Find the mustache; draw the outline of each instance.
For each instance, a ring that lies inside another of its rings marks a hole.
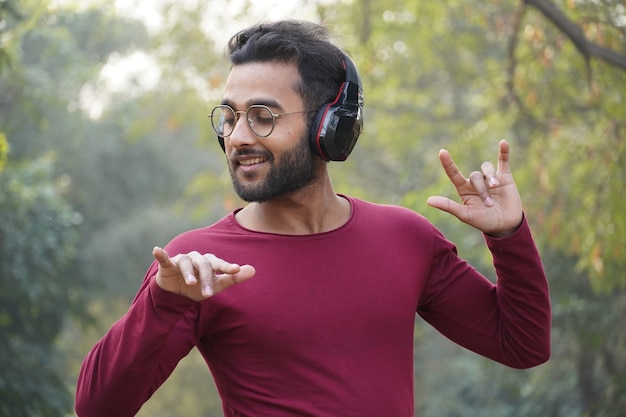
[[[231,159],[242,157],[251,157],[249,156],[265,158],[269,160],[273,159],[273,155],[269,151],[261,150],[248,149],[244,148],[245,149],[234,150],[230,155]]]

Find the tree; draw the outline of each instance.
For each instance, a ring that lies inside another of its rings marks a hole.
[[[3,170],[5,165],[6,165],[9,146],[5,136],[1,131],[0,133],[0,172]]]
[[[524,0],[524,3],[533,6],[538,10],[574,43],[577,50],[583,55],[584,59],[588,61],[592,58],[600,59],[610,65],[626,70],[626,55],[621,51],[616,51],[588,39],[585,33],[584,28],[572,21],[556,4],[549,0]],[[589,20],[584,19],[585,25],[600,28],[604,36],[598,39],[602,43],[606,42],[610,44],[622,37],[623,39],[623,22],[618,21],[624,16],[624,4],[617,1],[605,1],[602,8],[597,8],[597,2],[579,2],[579,6],[589,9],[596,8],[591,14],[596,16],[598,11],[603,18],[597,20],[593,19]],[[567,8],[576,8],[576,3],[569,3]],[[604,38],[609,34],[609,39]]]
[[[626,151],[623,140],[626,133],[624,102],[626,90],[617,87],[626,83],[626,68],[615,63],[624,61],[626,54],[626,37],[623,29],[624,7],[618,3],[608,1],[602,8],[587,2],[567,3],[568,14],[582,23],[577,26],[553,8],[547,8],[546,2],[528,2],[541,7],[542,12],[552,10],[550,20],[559,24],[556,28],[536,14],[525,13],[522,7],[514,14],[508,49],[508,99],[518,113],[517,133],[533,139],[529,147],[529,174],[539,179],[533,196],[540,213],[541,226],[550,232],[543,236],[549,244],[577,257],[579,267],[586,271],[594,289],[600,292],[626,288],[626,278],[622,272],[626,266],[626,262],[620,254],[626,225],[624,201],[613,197],[623,194]],[[607,56],[616,56],[612,62]]]
[[[0,331],[3,335],[0,341],[0,414],[7,416],[16,415],[53,416],[63,415],[70,407],[70,396],[64,381],[59,375],[60,356],[53,344],[61,328],[64,316],[70,312],[78,313],[81,308],[80,298],[70,266],[74,258],[78,239],[77,222],[79,218],[63,199],[55,185],[49,182],[51,170],[50,160],[43,159],[26,164],[10,164],[0,175],[0,278]]]
[[[5,0],[0,2],[0,24],[4,28],[9,20],[18,20],[22,17],[15,7],[15,2],[10,0]],[[3,68],[10,66],[11,60],[10,52],[6,49],[4,45],[0,45],[0,73],[5,69]]]
[[[20,17],[18,12],[14,9],[13,2],[8,1],[0,2],[0,25],[6,25],[7,19],[11,18],[15,19]],[[0,129],[0,173],[7,162],[8,148],[9,146],[5,135]],[[4,71],[5,67],[10,67],[10,57],[8,52],[0,45],[0,74]]]
[[[61,356],[53,344],[67,312],[78,312],[81,307],[79,293],[68,288],[72,282],[70,267],[75,253],[77,238],[76,214],[62,197],[56,184],[49,182],[53,162],[49,157],[23,163],[14,163],[9,157],[13,130],[3,123],[4,132],[0,132],[0,261],[0,367],[0,415],[58,416],[70,409],[71,397],[59,372]],[[0,55],[0,75],[1,79],[0,102],[4,115],[16,90],[7,84],[7,77],[11,77],[19,63],[14,60],[15,43],[4,43]],[[29,22],[14,9],[13,2],[0,2],[1,24],[10,28],[9,33],[17,27]]]
[[[45,1],[32,0],[21,3],[19,11],[2,17],[3,32],[2,67],[0,73],[0,125],[4,131],[0,135],[0,288],[0,369],[0,415],[60,416],[72,409],[71,384],[64,372],[66,358],[58,349],[58,338],[68,317],[72,316],[83,324],[89,320],[84,301],[91,283],[98,282],[92,274],[84,274],[79,267],[79,249],[84,246],[85,223],[91,221],[91,213],[75,211],[81,200],[74,200],[74,185],[68,172],[70,167],[82,158],[80,142],[93,131],[93,125],[78,108],[82,85],[96,73],[97,65],[120,46],[142,38],[133,30],[143,26],[118,21],[93,9],[84,13],[54,12]],[[2,10],[8,5],[1,1]]]
[[[454,373],[450,368],[472,369],[467,381],[449,378],[424,386],[417,374],[417,405],[422,404],[424,415],[455,415],[456,410],[483,410],[486,403],[494,415],[573,415],[618,416],[623,409],[624,378],[625,374],[624,333],[618,323],[623,314],[625,277],[623,255],[625,227],[624,177],[625,91],[626,75],[621,66],[626,44],[623,29],[624,9],[620,2],[558,2],[559,12],[547,20],[542,11],[547,2],[493,3],[449,0],[443,3],[394,1],[374,2],[364,0],[355,7],[346,7],[344,12],[324,10],[330,26],[340,23],[344,33],[354,34],[342,39],[354,53],[365,83],[366,119],[365,132],[351,162],[340,170],[352,189],[383,201],[397,201],[429,216],[460,248],[462,255],[488,275],[492,275],[480,236],[424,206],[428,195],[445,194],[451,189],[436,160],[436,149],[448,148],[466,174],[485,160],[495,158],[488,145],[505,136],[513,144],[513,169],[536,237],[542,249],[552,285],[554,312],[554,357],[547,365],[525,373],[512,373],[489,364],[475,365],[475,360],[460,352],[427,375]],[[443,347],[439,346],[416,357],[416,369],[428,369]],[[449,401],[437,403],[437,397],[445,387]],[[417,351],[428,342],[418,337]],[[488,393],[480,390],[490,380]]]
[[[623,410],[625,337],[619,326],[624,304],[624,260],[620,257],[626,224],[624,188],[624,75],[621,64],[624,53],[623,6],[620,1],[522,1],[517,2],[361,0],[354,2],[304,2],[298,12],[316,6],[317,16],[296,15],[326,22],[358,63],[365,86],[366,131],[347,163],[330,165],[338,191],[378,201],[402,204],[426,215],[460,246],[461,254],[493,279],[482,237],[424,205],[428,195],[449,193],[450,186],[437,161],[437,149],[447,147],[466,173],[494,155],[495,144],[504,135],[513,145],[515,176],[551,278],[554,308],[554,355],[549,364],[528,372],[512,372],[458,350],[422,326],[416,328],[416,399],[420,415],[480,415],[486,406],[497,416],[572,415],[616,416]],[[215,8],[215,2],[163,2],[163,26],[152,34],[140,23],[123,18],[106,5],[80,10],[50,6],[43,0],[0,1],[3,42],[0,54],[0,123],[6,142],[0,134],[1,222],[0,235],[29,240],[43,254],[55,239],[63,245],[59,255],[29,265],[4,262],[29,249],[23,241],[1,248],[0,329],[7,335],[1,357],[27,361],[19,349],[32,351],[31,362],[1,363],[3,382],[21,365],[19,391],[0,383],[1,404],[33,415],[60,415],[72,402],[64,385],[71,387],[83,354],[125,309],[151,259],[149,251],[154,244],[163,244],[179,231],[214,220],[237,203],[205,112],[220,96],[228,67],[212,36],[236,30],[225,8]],[[141,413],[152,416],[164,410],[189,415],[217,414],[220,401],[203,389],[209,376],[198,355],[187,358]],[[101,72],[137,52],[148,57],[160,76],[151,90],[142,87],[143,72],[129,78],[126,90],[110,91]],[[57,300],[58,310],[15,310],[10,296],[38,301],[41,293]],[[46,353],[59,360],[57,345],[69,359],[65,376],[57,367],[31,368]],[[100,319],[92,328],[68,322],[59,340],[59,322],[72,311]],[[30,269],[27,287],[3,287],[6,278]],[[88,96],[92,93],[106,105],[100,114],[90,113]],[[247,1],[235,11],[238,20],[249,18]],[[27,323],[29,335],[22,334],[8,323]],[[34,394],[38,408],[29,408],[24,396]],[[175,402],[181,391],[195,399],[186,403]],[[82,309],[78,292],[89,297],[89,309]],[[40,396],[29,391],[36,380]],[[45,328],[36,340],[37,326]]]
[[[441,7],[420,2],[394,2],[374,3],[364,0],[352,15],[340,15],[355,22],[348,45],[364,57],[360,63],[368,88],[366,110],[369,119],[366,129],[376,143],[393,134],[394,142],[403,146],[396,151],[386,146],[383,153],[388,159],[384,166],[370,171],[369,160],[360,178],[371,184],[369,172],[393,173],[396,183],[380,189],[395,191],[392,202],[402,198],[408,203],[424,200],[413,191],[438,182],[429,169],[422,169],[418,177],[402,167],[408,166],[435,167],[434,157],[422,153],[429,145],[465,148],[507,133],[525,162],[525,169],[519,172],[524,186],[531,190],[527,206],[536,208],[538,227],[552,232],[539,236],[549,244],[576,256],[597,291],[626,287],[624,258],[620,256],[626,225],[624,201],[612,197],[624,193],[624,137],[626,133],[624,111],[625,89],[626,73],[619,64],[626,55],[626,42],[623,28],[624,8],[620,2],[560,2],[536,1],[513,4],[460,1],[446,2],[447,12],[438,11]],[[469,154],[469,165],[486,157],[482,146]]]

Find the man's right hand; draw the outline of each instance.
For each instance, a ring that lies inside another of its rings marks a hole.
[[[195,251],[185,254],[180,254],[170,258],[166,251],[156,246],[153,250],[153,255],[159,265],[156,277],[157,285],[167,291],[182,295],[196,301],[200,301],[210,297],[233,285],[247,280],[255,275],[255,269],[249,265],[239,265],[227,262],[211,254],[201,254]]]

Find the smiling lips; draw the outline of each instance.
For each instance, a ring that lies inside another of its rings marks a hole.
[[[267,160],[266,158],[256,157],[258,158],[244,159],[240,160],[237,162],[241,165],[245,166],[249,166],[262,163],[263,162]]]

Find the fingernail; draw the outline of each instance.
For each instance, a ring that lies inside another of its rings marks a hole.
[[[487,197],[484,202],[487,207],[492,207],[494,204],[493,199],[491,197]]]
[[[188,284],[192,284],[196,283],[196,279],[194,275],[190,273],[186,276],[186,280]]]
[[[491,177],[489,180],[489,184],[492,186],[497,186],[499,183],[496,177]]]
[[[205,297],[209,297],[213,295],[213,291],[211,286],[207,286],[203,288],[202,292]]]

